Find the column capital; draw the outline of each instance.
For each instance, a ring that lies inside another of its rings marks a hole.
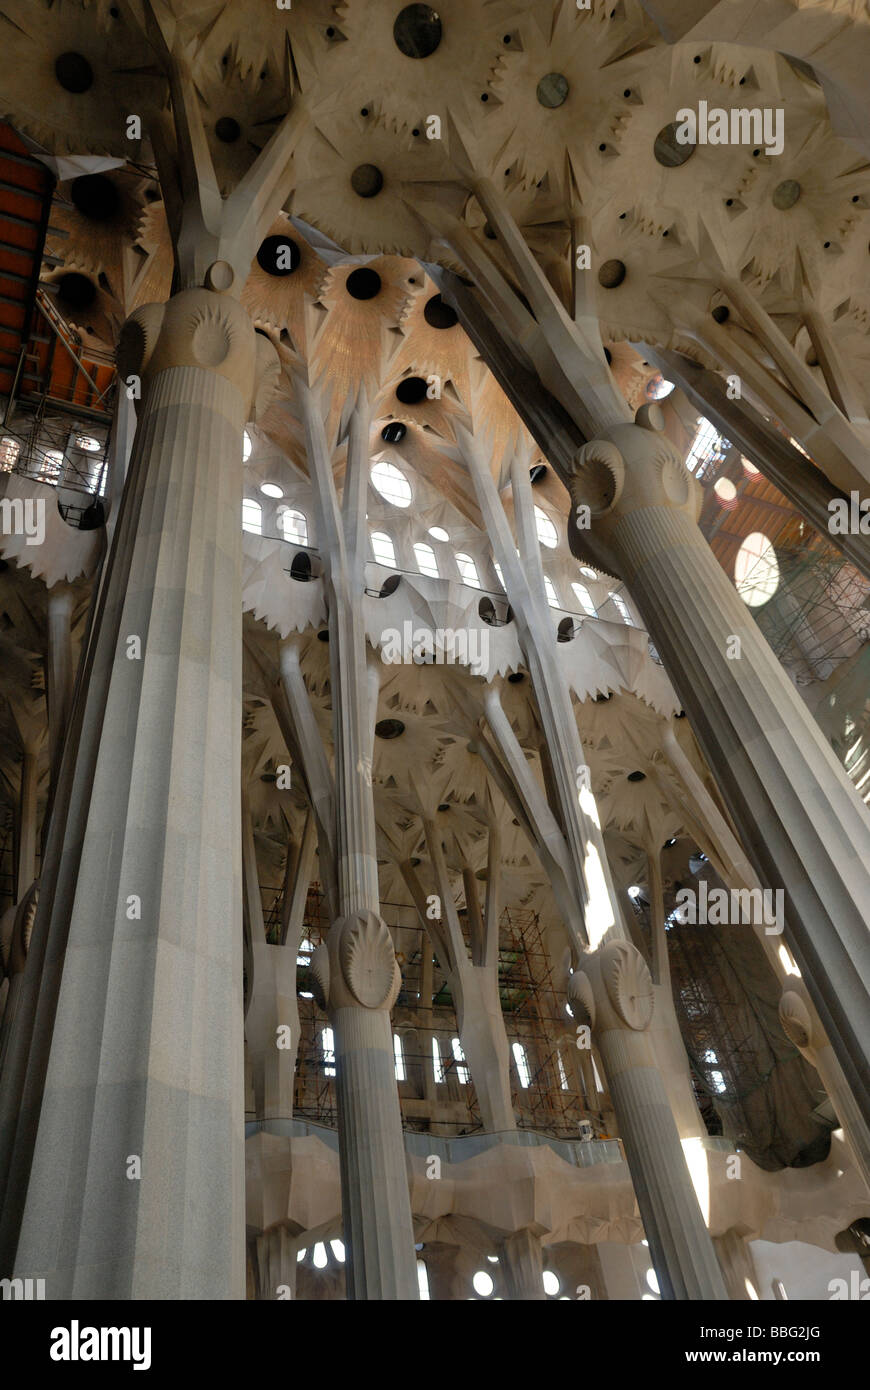
[[[819,1051],[830,1045],[827,1036],[814,1008],[808,1002],[803,990],[792,986],[781,995],[778,1011],[781,1025],[787,1037],[811,1065],[816,1066]]]
[[[640,951],[627,940],[612,940],[582,959],[582,968],[575,971],[568,981],[568,994],[576,1018],[596,1032],[615,1030],[648,1031],[652,1019],[654,1006],[653,984],[649,969]]]
[[[401,977],[388,927],[384,919],[374,912],[361,910],[339,919],[332,925],[326,941],[320,944],[313,954],[311,963],[312,991],[320,1007],[331,1010],[350,1007],[390,1011],[399,992]]]
[[[181,291],[164,304],[144,304],[129,317],[122,330],[117,351],[118,373],[124,379],[134,373],[146,383],[162,371],[174,367],[197,367],[211,371],[231,383],[243,398],[246,421],[259,419],[271,403],[280,373],[280,363],[274,347],[264,335],[255,333],[249,315],[239,302],[216,286],[223,284],[216,270],[225,264],[219,261],[208,270],[215,273],[209,286]]]
[[[572,552],[616,575],[617,529],[621,520],[634,511],[663,507],[683,514],[690,522],[697,522],[702,500],[702,489],[685,465],[678,451],[664,433],[664,417],[659,406],[653,403],[640,406],[632,423],[614,425],[580,447],[575,457],[570,485],[575,523],[568,529]]]

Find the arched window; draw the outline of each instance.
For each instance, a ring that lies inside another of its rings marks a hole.
[[[371,539],[372,550],[376,562],[388,567],[395,568],[396,562],[395,551],[392,540],[388,534],[380,532],[371,532]]]
[[[577,582],[572,582],[572,589],[585,615],[592,617],[596,617],[596,610],[590,594],[588,588],[584,585]]]
[[[780,582],[779,566],[773,545],[764,533],[754,532],[746,536],[739,549],[735,560],[734,573],[736,587],[744,602],[750,607],[759,607],[768,601],[776,591]]]
[[[242,505],[242,529],[257,535],[262,535],[262,509],[260,503],[253,499],[245,498]]]
[[[619,613],[624,623],[630,626],[634,626],[633,620],[625,600],[618,593],[612,592],[608,596]]]
[[[321,1044],[324,1066],[324,1074],[329,1077],[336,1076],[335,1063],[334,1036],[332,1028],[327,1026],[321,1030]]]
[[[540,507],[534,506],[534,515],[538,540],[544,546],[548,548],[556,548],[558,544],[558,536],[556,528],[552,521]]]
[[[551,579],[545,575],[544,580],[545,591],[549,606],[556,608],[560,607],[559,599]]]
[[[243,462],[246,462],[250,457],[252,450],[252,440],[250,435],[246,429],[243,433]]]
[[[565,1090],[569,1090],[569,1084],[565,1066],[561,1052],[557,1051],[556,1055],[557,1057],[560,1085],[560,1089]]]
[[[493,561],[493,565],[497,578],[503,590],[505,585],[502,571],[498,561]]]
[[[302,512],[285,506],[278,509],[278,522],[279,528],[285,540],[297,544],[308,545],[308,526],[307,519]]]
[[[406,1072],[401,1037],[397,1034],[393,1034],[394,1052],[394,1061],[395,1077],[397,1081],[406,1081]]]
[[[473,559],[465,553],[456,553],[455,557],[462,582],[474,588],[481,588],[476,565]]]
[[[525,1049],[522,1044],[515,1041],[512,1045],[512,1050],[517,1071],[521,1087],[526,1090],[529,1086],[531,1081],[531,1076],[527,1060]]]
[[[385,460],[380,460],[372,466],[370,476],[375,489],[384,499],[399,507],[408,507],[412,499],[412,491],[409,483],[403,472],[399,468]]]
[[[63,469],[64,459],[63,453],[58,450],[48,450],[44,454],[36,476],[41,481],[54,485],[58,483]]]
[[[419,1301],[426,1301],[430,1300],[430,1293],[429,1288],[428,1275],[425,1262],[418,1258],[416,1263],[417,1267],[417,1272],[419,1296]]]
[[[434,550],[426,543],[420,542],[414,544],[413,549],[420,573],[430,577],[439,577],[439,570]]]

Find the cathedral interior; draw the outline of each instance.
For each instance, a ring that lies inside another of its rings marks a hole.
[[[870,25],[863,0],[267,0],[0,0],[0,1271],[5,1299],[38,1279],[48,1300],[813,1301],[870,1289]]]

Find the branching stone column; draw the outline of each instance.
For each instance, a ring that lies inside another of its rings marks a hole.
[[[787,938],[860,1110],[870,1117],[870,818],[837,760],[696,525],[699,488],[664,435],[659,407],[643,406],[636,425],[615,426],[580,449],[572,486],[573,502],[590,507],[591,530],[571,529],[572,549],[627,582],[673,682],[756,872],[769,889],[784,889]]]
[[[328,1010],[334,1032],[343,1216],[347,1259],[348,1298],[370,1300],[415,1300],[418,1296],[413,1232],[390,1015],[401,981],[388,926],[380,915],[375,822],[371,772],[376,704],[370,684],[362,603],[365,555],[365,499],[368,483],[370,411],[362,393],[351,416],[343,504],[339,507],[318,397],[301,372],[294,382],[304,425],[316,500],[318,531],[325,568],[330,640],[330,678],[335,758],[334,807],[338,918],[312,957],[313,990],[320,1005]]]
[[[72,589],[65,585],[57,585],[49,592],[47,610],[48,639],[46,669],[46,682],[49,734],[50,786],[55,786],[60,766],[60,759],[70,715],[74,680],[71,631],[74,597]]]
[[[84,826],[56,1015],[16,1263],[22,1274],[45,1277],[49,1297],[119,1299],[244,1297],[244,1244],[240,818],[242,429],[275,385],[278,358],[235,299],[198,288],[137,311],[124,330],[120,353],[122,374],[137,373],[144,388],[129,485],[137,490],[135,530],[115,534],[130,550],[106,601],[117,610],[117,643],[107,655],[105,707]]]
[[[640,953],[627,941],[610,941],[583,959],[582,968],[570,977],[569,994],[576,1019],[591,1028],[601,1054],[653,1262],[663,1297],[682,1300],[727,1299],[727,1294],[693,1185],[664,1085],[656,1064],[649,1032],[653,1011],[653,987],[649,971]]]

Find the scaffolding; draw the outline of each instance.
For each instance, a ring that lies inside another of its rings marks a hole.
[[[576,1140],[582,1120],[588,1121],[596,1133],[600,1128],[596,1105],[588,1106],[570,1052],[575,1043],[555,986],[538,913],[506,907],[501,914],[498,969],[499,991],[511,1055],[511,1095],[519,1128]],[[409,904],[380,904],[391,931],[402,978],[393,1014],[394,1033],[399,1039],[397,1080],[405,1129],[449,1136],[483,1130],[471,1074],[459,1045],[455,1006],[448,983],[436,966],[431,1000],[424,999],[424,975],[432,959],[432,946],[422,927],[404,925],[416,912]],[[294,1096],[294,1114],[332,1127],[337,1123],[334,1058],[330,1054],[329,1020],[314,1000],[310,976],[310,956],[327,935],[329,919],[321,886],[315,883],[309,888],[297,961],[297,991],[300,1025]],[[262,896],[267,940],[280,942],[282,888],[265,887]]]

